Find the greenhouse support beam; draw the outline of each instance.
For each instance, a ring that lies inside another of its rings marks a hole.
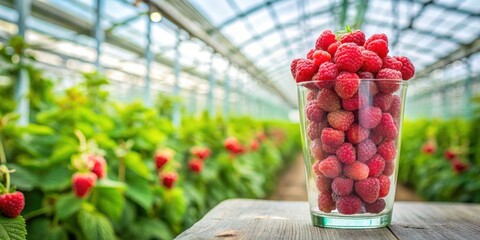
[[[215,115],[214,110],[214,98],[213,96],[215,84],[214,73],[215,72],[213,63],[215,54],[213,51],[211,56],[210,63],[210,67],[208,77],[209,86],[208,90],[207,105],[207,109],[211,116],[213,116]]]
[[[175,80],[174,78],[173,94],[177,97],[179,96],[180,90],[180,71],[181,73],[180,56],[181,58],[180,52],[181,38],[180,33],[181,35],[180,29],[177,29],[176,34],[176,41],[174,49],[175,53],[174,62],[174,74]],[[173,112],[173,116],[172,117],[174,126],[180,126],[181,120],[180,103],[176,101],[174,104]]]
[[[19,114],[20,118],[18,121],[18,125],[28,125],[29,121],[29,117],[30,103],[29,99],[30,87],[30,80],[28,72],[23,66],[23,61],[22,56],[20,56],[18,78],[18,83],[15,89],[15,99],[17,104],[16,109],[16,113]],[[18,29],[18,35],[25,38],[26,28],[27,30],[26,22],[27,18],[30,14],[31,6],[31,0],[16,0],[16,8],[18,12],[18,23],[17,21]]]
[[[465,115],[467,119],[471,119],[473,116],[473,106],[472,102],[473,94],[473,88],[472,84],[473,78],[473,74],[472,67],[470,62],[470,58],[464,58],[464,63],[466,67],[467,73],[465,84],[465,95],[466,100],[465,111]]]
[[[96,44],[95,50],[96,50],[95,66],[98,72],[99,71],[100,73],[101,69],[100,59],[101,55],[101,47],[105,37],[101,22],[104,16],[104,0],[96,0],[95,18],[94,33]]]
[[[152,27],[152,23],[151,19],[147,16],[146,43],[145,51],[146,67],[145,79],[144,92],[144,101],[147,106],[151,106],[151,97],[150,93],[151,83],[150,72],[151,68],[151,64],[153,60],[153,54],[151,50],[151,45],[152,41],[151,37]]]
[[[224,114],[226,119],[228,119],[230,115],[230,99],[231,87],[230,74],[229,76],[231,64],[230,62],[227,68],[224,80],[225,93],[224,106]]]

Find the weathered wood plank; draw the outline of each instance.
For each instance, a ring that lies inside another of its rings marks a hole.
[[[480,239],[480,205],[476,204],[446,203],[416,203],[400,202],[395,204],[392,223],[388,228],[400,239],[453,239],[457,240],[464,239]]]

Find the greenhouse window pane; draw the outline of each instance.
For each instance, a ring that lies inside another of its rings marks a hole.
[[[274,27],[274,22],[269,13],[267,9],[263,9],[259,11],[258,11],[253,14],[248,16],[245,20],[249,22],[253,27],[255,31],[256,34],[261,33],[265,31]]]
[[[242,43],[243,42],[252,37],[252,33],[246,28],[245,23],[243,20],[238,20],[224,28],[221,29],[221,32],[227,36],[233,43],[238,44]]]
[[[203,13],[207,18],[211,20],[214,25],[218,25],[231,18],[236,14],[226,1],[222,0],[221,1],[201,0],[189,0],[196,8],[198,10]]]

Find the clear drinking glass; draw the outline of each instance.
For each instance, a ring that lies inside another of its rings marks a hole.
[[[302,139],[307,180],[307,187],[311,217],[315,226],[338,228],[374,228],[386,226],[391,222],[397,176],[400,144],[400,135],[403,116],[404,103],[408,82],[400,80],[360,79],[362,80],[342,80],[341,84],[336,80],[305,82],[297,84],[299,103]],[[338,96],[337,92],[341,92],[344,99]]]

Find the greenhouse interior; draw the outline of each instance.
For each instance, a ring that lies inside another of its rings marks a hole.
[[[474,239],[480,227],[478,220],[480,197],[480,3],[474,0],[164,0],[0,0],[0,213],[0,239],[195,239],[228,238],[263,239],[260,217],[257,233],[234,230],[236,225],[215,220],[209,211],[229,211],[217,204],[229,199],[262,199],[266,201],[304,201],[306,227],[312,228],[306,202],[310,203],[310,214],[321,213],[324,218],[341,215],[347,219],[393,213],[392,227],[399,223],[392,202],[434,202],[467,203],[476,206],[477,222],[460,235],[439,235],[437,239]],[[375,200],[363,194],[362,184],[369,179],[377,187]],[[365,166],[367,172],[364,178],[349,170],[354,164]],[[211,228],[201,229],[202,221],[210,221]],[[251,217],[246,207],[239,219]],[[391,141],[394,155],[384,149]],[[385,177],[389,183],[384,195],[382,191]],[[337,187],[349,181],[349,190]],[[374,203],[383,203],[380,209],[372,210]],[[376,162],[381,162],[381,170],[375,170]],[[327,101],[326,93],[334,94]],[[281,239],[302,239],[298,236]]]

